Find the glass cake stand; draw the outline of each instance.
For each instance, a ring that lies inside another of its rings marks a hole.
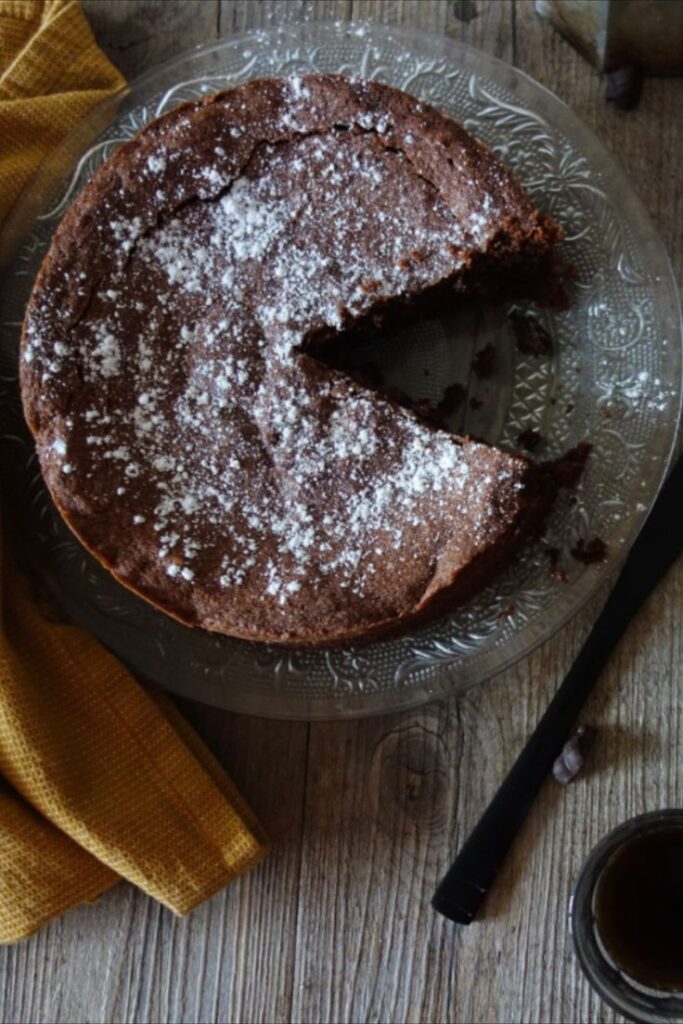
[[[144,76],[102,108],[55,153],[9,227],[15,253],[4,277],[0,341],[3,480],[20,553],[39,587],[66,616],[91,631],[139,676],[180,694],[235,711],[284,718],[350,717],[396,711],[476,685],[521,658],[561,627],[615,570],[640,528],[663,479],[675,441],[681,399],[681,327],[676,288],[662,244],[624,176],[596,138],[558,99],[513,67],[463,45],[421,33],[346,23],[290,25],[235,37],[191,51]],[[554,339],[551,355],[525,356],[513,343],[505,309],[471,307],[393,334],[389,344],[368,340],[389,381],[417,398],[439,399],[447,385],[458,381],[466,392],[450,426],[514,449],[522,432],[532,427],[542,434],[541,458],[554,458],[586,438],[594,447],[578,492],[560,497],[551,519],[545,544],[558,550],[560,572],[552,573],[543,546],[529,547],[506,573],[467,605],[427,625],[382,642],[308,652],[255,644],[185,628],[125,590],[86,553],[59,517],[44,486],[21,412],[17,383],[17,351],[24,306],[42,256],[64,211],[97,167],[146,123],[179,103],[255,77],[312,71],[332,71],[384,81],[402,88],[448,112],[489,144],[512,168],[540,207],[551,212],[566,231],[562,254],[576,267],[575,301],[565,313],[536,312]],[[577,542],[598,536],[608,543],[606,560],[585,566],[570,555]],[[497,372],[484,382],[471,373],[472,353],[490,342],[497,350]]]

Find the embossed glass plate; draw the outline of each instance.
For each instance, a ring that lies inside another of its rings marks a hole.
[[[681,332],[676,290],[662,245],[624,177],[598,141],[558,99],[512,67],[450,40],[362,25],[305,24],[252,33],[194,50],[138,80],[127,93],[105,106],[56,153],[10,227],[20,246],[4,282],[2,298],[2,441],[5,487],[22,549],[37,582],[70,618],[89,629],[139,675],[178,693],[230,709],[261,715],[297,718],[349,717],[398,710],[476,684],[514,662],[555,632],[616,568],[638,531],[665,473],[677,429],[681,389]],[[539,357],[522,354],[513,342],[504,309],[470,307],[446,319],[424,322],[391,339],[392,361],[384,359],[382,340],[367,340],[390,382],[418,397],[439,398],[447,384],[460,382],[467,395],[452,417],[452,427],[515,449],[521,432],[534,427],[543,437],[542,458],[553,458],[587,438],[594,447],[580,490],[561,498],[550,521],[546,544],[559,550],[560,582],[541,547],[529,548],[507,573],[466,606],[402,637],[364,646],[305,652],[247,643],[183,627],[123,589],[80,546],[56,512],[43,485],[21,413],[16,378],[18,340],[24,306],[43,253],[66,207],[98,166],[147,122],[181,102],[257,76],[324,70],[378,79],[402,88],[448,112],[488,144],[512,167],[540,207],[551,212],[565,228],[564,255],[577,268],[576,293],[572,308],[560,314],[538,313],[553,338],[553,354]],[[587,567],[571,556],[571,549],[596,535],[608,542],[607,561]],[[497,348],[497,373],[484,382],[471,373],[472,353],[490,341]]]

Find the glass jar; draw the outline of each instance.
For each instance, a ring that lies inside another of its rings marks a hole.
[[[683,830],[683,810],[670,809],[646,813],[623,823],[610,833],[593,849],[582,868],[570,899],[569,910],[569,923],[576,953],[583,971],[592,986],[604,1001],[628,1019],[646,1024],[669,1024],[683,1021],[683,992],[650,988],[631,978],[612,959],[602,943],[596,922],[595,906],[597,889],[604,869],[617,850],[629,841],[648,833],[680,826]]]

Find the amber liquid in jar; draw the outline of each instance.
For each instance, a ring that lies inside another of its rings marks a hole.
[[[628,841],[618,848],[604,867],[598,883],[594,902],[596,928],[604,948],[617,966],[635,981],[652,989],[683,990],[683,827],[670,826],[647,832]]]

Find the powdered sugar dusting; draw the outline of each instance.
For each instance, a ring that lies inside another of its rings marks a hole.
[[[488,205],[460,222],[428,179],[416,176],[407,155],[380,140],[394,128],[387,112],[361,111],[350,129],[303,134],[301,118],[311,95],[305,79],[292,78],[288,85],[291,104],[279,113],[278,127],[302,133],[297,139],[259,144],[238,177],[220,166],[231,145],[227,139],[212,149],[211,163],[198,173],[195,196],[145,230],[140,217],[122,218],[115,208],[108,222],[117,257],[97,285],[87,315],[70,328],[69,341],[49,339],[50,310],[37,309],[27,331],[24,361],[37,361],[43,387],[56,389],[63,374],[77,371],[84,386],[50,451],[63,476],[78,478],[79,506],[118,508],[125,499],[119,546],[134,532],[149,581],[157,587],[161,578],[189,591],[209,625],[214,611],[205,596],[221,592],[224,602],[242,588],[259,594],[274,608],[305,611],[318,601],[336,611],[344,602],[388,600],[377,578],[391,563],[397,580],[429,582],[440,548],[461,546],[463,563],[485,539],[493,513],[491,499],[511,468],[491,453],[492,475],[475,479],[470,470],[471,453],[478,449],[427,429],[411,415],[361,390],[304,354],[311,337],[341,330],[387,300],[435,285],[462,266],[462,246],[483,242],[492,228]],[[168,173],[169,159],[161,152],[145,157],[145,171],[152,177]],[[141,570],[134,551],[119,571],[137,578]],[[471,525],[471,535],[453,541],[461,511]],[[154,550],[158,568],[149,567],[148,552]],[[243,131],[236,125],[227,134],[238,140]]]

